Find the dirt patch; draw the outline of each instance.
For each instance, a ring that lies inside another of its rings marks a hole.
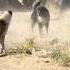
[[[11,55],[13,56],[8,56],[0,58],[0,70],[20,70],[18,69],[23,70],[23,69],[26,70],[57,70],[55,69],[59,70],[63,70],[61,69],[66,70],[70,70],[70,68],[67,68],[56,65],[52,62],[49,63],[45,62],[49,59],[47,58],[40,58],[31,56],[19,55]]]

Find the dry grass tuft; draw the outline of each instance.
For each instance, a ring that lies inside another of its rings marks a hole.
[[[58,43],[57,45],[53,46],[52,47],[50,53],[51,51],[50,55],[53,60],[59,64],[65,66],[70,66],[70,50],[69,46],[70,44],[64,42],[62,43]]]
[[[17,48],[15,49],[9,49],[7,50],[7,54],[10,54],[8,55],[13,54],[11,55],[16,54],[20,54],[18,53],[23,54],[21,53],[30,54],[31,56],[32,52],[32,48],[34,47],[34,41],[31,37],[30,39],[26,39],[23,43],[21,43],[18,45],[15,44],[14,48],[15,47]]]

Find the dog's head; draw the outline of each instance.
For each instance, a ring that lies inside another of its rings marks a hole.
[[[4,20],[7,24],[8,23],[11,21],[12,15],[12,11],[10,10],[3,12],[0,17],[0,19]]]
[[[6,10],[8,11],[5,11],[1,14],[4,16],[12,16],[12,11],[10,10]]]

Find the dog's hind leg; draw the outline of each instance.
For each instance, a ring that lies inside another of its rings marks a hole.
[[[2,45],[1,52],[1,53],[5,53],[6,52],[5,49],[4,41],[5,37],[3,37],[1,41],[1,47]]]
[[[32,25],[32,30],[33,30],[36,22],[34,21],[32,21],[31,27]]]
[[[36,15],[34,15],[34,12],[31,17],[32,21],[31,19],[31,27],[33,29],[31,29],[33,33],[35,25],[37,21]]]
[[[49,23],[48,23],[46,24],[45,25],[46,33],[48,33]]]
[[[39,28],[39,32],[42,37],[42,31],[43,25],[40,23],[38,23]]]

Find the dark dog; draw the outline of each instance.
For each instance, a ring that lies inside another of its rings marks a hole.
[[[42,27],[45,26],[46,28],[46,32],[48,32],[49,23],[50,19],[50,14],[48,10],[49,9],[46,9],[42,4],[41,6],[41,1],[40,1],[35,4],[34,2],[33,11],[31,16],[32,24],[32,28],[34,28],[35,24],[38,23],[39,29],[40,35],[41,33]]]
[[[1,14],[0,19],[0,42],[2,46],[1,51],[1,53],[5,52],[5,47],[4,42],[6,33],[8,29],[11,19],[12,15],[12,11],[10,9],[9,11],[5,11],[5,12]]]

